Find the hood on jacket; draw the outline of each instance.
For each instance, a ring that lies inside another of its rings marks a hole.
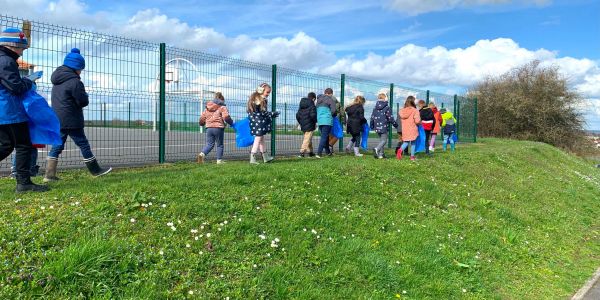
[[[59,66],[53,73],[51,77],[51,83],[55,85],[59,85],[69,80],[76,78],[76,79],[80,79],[80,76],[76,74],[74,70],[68,67],[64,66]]]
[[[206,107],[208,111],[213,112],[217,110],[222,106],[225,106],[225,104],[223,100],[217,99],[215,99],[210,102],[207,103]]]
[[[386,101],[377,101],[376,104],[375,109],[378,110],[383,110],[388,107],[388,102]]]
[[[0,46],[0,54],[4,54],[16,60],[20,57],[17,53],[3,46]]]
[[[416,112],[416,108],[408,107],[410,108],[404,108],[400,110],[400,115],[401,119],[406,119],[410,118],[412,114]]]
[[[305,109],[310,108],[310,107],[315,106],[314,101],[308,98],[302,98],[300,102],[299,108],[301,109]]]
[[[320,94],[322,95],[318,95],[317,100],[318,101],[332,101],[334,104],[335,102],[332,97],[324,94]]]

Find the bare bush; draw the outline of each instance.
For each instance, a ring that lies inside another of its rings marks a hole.
[[[516,68],[500,76],[487,78],[475,85],[471,93],[478,98],[479,121],[478,126],[479,133],[483,136],[487,136],[528,140],[543,142],[573,151],[578,151],[587,144],[583,129],[584,121],[581,110],[583,104],[582,97],[570,88],[566,79],[559,72],[558,68],[541,66],[539,61],[535,61]]]

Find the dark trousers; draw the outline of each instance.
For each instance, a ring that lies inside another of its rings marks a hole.
[[[0,162],[6,158],[15,150],[16,152],[16,179],[18,184],[27,184],[31,183],[30,176],[30,170],[31,150],[33,147],[31,141],[27,122],[12,124],[0,125]]]
[[[224,142],[223,144],[224,136],[224,128],[207,128],[206,134],[207,138],[207,143],[202,152],[206,155],[208,155],[216,144],[217,148],[217,156],[216,154],[218,160],[222,159],[224,150]]]
[[[37,176],[39,172],[39,168],[41,168],[37,165],[38,153],[38,149],[33,147],[30,153],[31,153],[30,158],[31,156],[30,163],[30,176],[33,177]],[[12,177],[16,177],[16,155],[14,155],[13,158],[11,170],[11,175]]]
[[[429,153],[430,152],[429,149],[430,142],[432,131],[430,130],[425,130],[425,153]]]
[[[64,149],[67,137],[71,137],[75,144],[79,147],[85,162],[91,161],[95,158],[91,150],[91,147],[85,134],[83,127],[78,129],[62,129],[60,130],[62,141],[62,145],[53,146],[49,152],[48,157],[51,158],[58,159],[58,158]]]
[[[331,152],[329,148],[329,135],[332,129],[332,126],[328,125],[320,125],[319,128],[321,135],[317,153],[321,155],[324,149],[327,154],[328,154],[332,153]]]

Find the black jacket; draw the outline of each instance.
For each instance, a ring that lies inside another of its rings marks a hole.
[[[347,133],[354,135],[359,135],[362,131],[362,125],[367,123],[367,121],[364,117],[364,110],[363,105],[356,104],[350,106],[345,109],[347,116]]]
[[[61,123],[61,129],[75,129],[84,128],[84,123],[83,108],[89,104],[89,99],[79,75],[76,74],[74,70],[65,66],[59,66],[54,72],[51,77],[51,81],[53,85],[51,97],[52,107],[56,113]]]
[[[419,110],[421,120],[425,131],[430,131],[434,129],[436,121],[435,122],[435,117],[434,113],[432,109],[428,107],[425,107]]]
[[[317,115],[316,108],[314,101],[308,98],[302,98],[300,102],[299,109],[296,114],[296,118],[303,132],[308,132],[316,130]]]

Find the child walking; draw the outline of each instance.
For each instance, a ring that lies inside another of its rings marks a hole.
[[[199,163],[204,163],[205,156],[209,154],[216,144],[217,148],[217,164],[223,163],[224,141],[225,122],[231,126],[234,124],[224,101],[224,96],[219,91],[215,95],[214,100],[208,103],[201,115],[199,121],[199,126],[206,126],[206,136],[207,143],[202,152],[198,154],[197,161]]]
[[[315,156],[313,149],[312,140],[313,134],[316,129],[317,117],[317,112],[315,104],[316,95],[314,92],[310,92],[306,98],[302,98],[300,102],[299,109],[296,114],[296,118],[304,135],[303,140],[300,151],[299,157],[302,158],[307,154],[311,157]]]
[[[425,100],[420,100],[418,101],[420,117],[422,121],[422,125],[425,132],[425,154],[431,154],[429,150],[431,149],[429,147],[430,143],[431,135],[435,125],[435,119],[434,114],[431,108],[427,106]]]
[[[416,108],[414,96],[408,96],[405,102],[404,107],[401,111],[400,109],[399,115],[401,120],[402,132],[402,137],[403,143],[400,149],[398,150],[396,155],[398,160],[402,159],[402,152],[410,146],[410,160],[413,161],[415,160],[415,142],[418,136],[418,130],[417,125],[421,123],[420,113]]]
[[[89,97],[80,76],[85,68],[85,61],[78,48],[74,48],[65,57],[63,65],[57,68],[50,77],[53,84],[51,98],[52,107],[59,119],[61,126],[60,131],[62,144],[53,146],[47,156],[47,165],[44,182],[51,182],[59,180],[56,175],[59,156],[64,149],[67,137],[71,138],[79,148],[89,172],[96,177],[107,174],[112,171],[112,168],[104,168],[100,166],[92,150],[84,131],[85,124],[83,110],[89,103]]]
[[[453,135],[455,134],[457,121],[451,112],[446,109],[447,108],[442,108],[440,111],[442,118],[443,145],[443,150],[446,151],[447,149],[447,144],[450,143],[451,147],[451,151],[455,151],[455,144]]]
[[[352,135],[352,139],[346,147],[346,152],[350,152],[350,150],[353,146],[354,151],[354,155],[358,157],[362,157],[364,155],[360,153],[359,148],[361,140],[362,125],[368,123],[364,117],[364,110],[365,98],[362,96],[356,96],[352,104],[344,109],[347,115],[347,133]]]
[[[377,146],[373,150],[375,158],[381,159],[385,158],[384,147],[387,142],[388,136],[389,125],[392,125],[397,128],[398,126],[392,115],[392,110],[388,104],[387,95],[384,93],[380,93],[378,96],[378,100],[374,109],[371,115],[370,122],[370,127],[378,134],[379,138],[379,142]]]
[[[435,151],[435,147],[436,139],[437,135],[440,134],[441,130],[442,119],[440,111],[439,111],[434,102],[429,102],[429,106],[433,112],[435,121],[433,130],[432,130],[430,143],[429,144],[429,149],[430,153]]]
[[[330,88],[326,88],[323,94],[317,97],[316,109],[317,113],[317,122],[321,135],[316,157],[317,158],[321,158],[324,149],[328,156],[332,154],[331,150],[329,146],[329,135],[331,132],[333,124],[333,118],[337,116],[338,110],[337,112],[336,104],[333,98],[333,90]]]
[[[267,99],[271,92],[271,86],[266,83],[262,83],[251,95],[247,103],[247,113],[249,114],[250,122],[250,127],[251,133],[254,137],[254,141],[250,155],[250,164],[258,164],[254,155],[260,150],[264,163],[270,163],[274,158],[264,151],[266,150],[265,143],[265,135],[271,132],[272,128],[272,118],[276,118],[279,114],[279,112],[272,112],[268,111]]]

